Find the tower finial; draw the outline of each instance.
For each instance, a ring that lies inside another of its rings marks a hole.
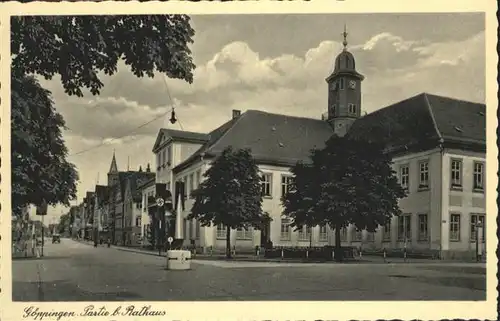
[[[116,161],[115,150],[113,150],[113,155],[110,167],[110,169],[108,173],[114,173],[118,172],[117,164]]]
[[[348,42],[347,43],[347,38],[348,32],[347,34],[346,24],[344,24],[344,32],[342,34],[344,38],[343,44],[344,46],[344,50],[348,49],[347,48]]]

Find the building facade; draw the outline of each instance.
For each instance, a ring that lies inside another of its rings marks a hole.
[[[273,218],[262,230],[232,231],[232,243],[238,249],[250,249],[269,240],[276,246],[318,246],[334,244],[334,231],[327,226],[304,227],[294,232],[290,226],[291,219],[283,216],[281,197],[286,194],[291,177],[290,168],[298,161],[308,161],[310,149],[321,148],[332,134],[382,142],[393,159],[393,167],[401,184],[407,191],[407,197],[399,201],[403,216],[393,218],[390,223],[373,233],[358,231],[351,225],[340,232],[343,246],[379,249],[411,249],[417,251],[437,251],[444,257],[458,257],[471,256],[475,249],[476,236],[479,231],[481,245],[485,240],[485,170],[486,140],[485,105],[424,93],[390,105],[370,114],[362,116],[362,97],[361,84],[365,77],[356,70],[355,58],[347,49],[347,41],[344,37],[344,48],[335,60],[333,71],[326,79],[328,99],[327,111],[322,120],[273,114],[249,109],[243,114],[235,110],[232,118],[208,134],[161,129],[153,148],[156,160],[157,182],[167,183],[173,191],[174,181],[185,182],[186,202],[183,222],[185,246],[193,241],[198,247],[225,249],[226,228],[222,226],[200,227],[197,222],[187,220],[193,200],[189,196],[199,185],[214,158],[227,146],[235,148],[250,148],[262,175],[263,210]]]
[[[145,182],[137,187],[141,193],[142,204],[141,209],[141,217],[140,224],[141,222],[140,234],[143,246],[147,246],[151,245],[149,236],[151,229],[151,219],[148,212],[148,208],[149,204],[148,201],[150,198],[155,196],[155,187],[156,179],[155,177]]]

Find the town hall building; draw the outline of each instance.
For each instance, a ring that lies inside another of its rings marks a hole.
[[[423,93],[362,116],[362,83],[365,77],[357,71],[354,55],[348,51],[344,32],[344,47],[335,60],[333,72],[326,78],[328,99],[327,113],[317,119],[276,114],[256,110],[234,111],[230,119],[209,133],[199,133],[166,129],[160,129],[153,149],[156,159],[156,183],[166,183],[172,192],[176,180],[185,182],[186,205],[183,214],[184,238],[186,246],[192,242],[204,249],[212,248],[225,250],[226,230],[224,226],[201,227],[199,222],[186,220],[193,202],[189,195],[198,187],[211,163],[226,147],[250,148],[262,175],[263,210],[273,218],[262,230],[239,230],[231,233],[236,249],[251,249],[270,240],[274,246],[320,246],[334,244],[334,231],[327,227],[306,227],[294,232],[290,226],[291,220],[284,216],[280,199],[288,190],[288,185],[292,176],[290,168],[299,161],[308,162],[311,149],[320,148],[334,134],[370,140],[382,140],[393,160],[393,167],[408,196],[399,201],[403,214],[373,233],[358,231],[352,226],[341,231],[342,245],[378,249],[400,249],[404,247],[421,251],[438,251],[444,257],[468,257],[475,249],[477,222],[485,223],[485,209],[486,105]],[[143,203],[152,192],[152,180],[143,194]],[[480,242],[486,241],[483,231]]]

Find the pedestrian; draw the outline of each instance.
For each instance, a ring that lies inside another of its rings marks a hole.
[[[111,242],[110,238],[108,238],[107,241],[107,247],[110,248]]]

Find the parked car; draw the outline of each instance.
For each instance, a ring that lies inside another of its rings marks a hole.
[[[52,237],[52,243],[60,243],[61,241],[60,235],[58,234],[53,234]]]

